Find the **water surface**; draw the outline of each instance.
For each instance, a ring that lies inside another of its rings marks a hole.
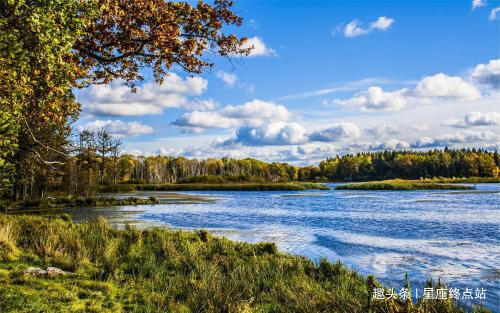
[[[316,261],[323,257],[333,261],[339,260],[365,275],[373,274],[384,283],[399,288],[403,287],[404,274],[409,272],[413,289],[419,288],[421,292],[426,280],[431,278],[436,282],[439,278],[453,288],[482,288],[486,289],[486,304],[497,311],[499,306],[500,252],[500,184],[478,184],[476,191],[335,191],[237,192],[233,191],[201,192],[186,192],[192,196],[201,196],[212,201],[178,201],[152,206],[127,206],[113,209],[114,214],[126,214],[126,219],[184,229],[209,229],[216,234],[247,242],[271,241],[276,243],[280,250],[294,254],[304,255]],[[146,193],[163,196],[169,193]]]

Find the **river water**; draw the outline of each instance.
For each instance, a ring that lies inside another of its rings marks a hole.
[[[326,191],[240,192],[223,191],[211,192],[185,192],[195,198],[200,196],[213,201],[181,201],[151,206],[126,206],[118,208],[119,212],[127,212],[130,219],[184,229],[210,229],[213,233],[237,240],[250,242],[269,241],[275,242],[280,250],[294,254],[304,255],[316,261],[324,257],[332,261],[337,260],[365,275],[374,274],[377,279],[397,289],[404,287],[404,275],[409,273],[412,284],[412,291],[421,294],[426,280],[432,278],[435,283],[439,278],[452,288],[459,288],[462,295],[466,288],[470,288],[474,299],[476,289],[485,289],[485,300],[477,299],[463,301],[465,305],[482,302],[496,312],[500,310],[499,294],[500,266],[500,184],[478,184],[475,191],[334,191],[331,183],[332,190]],[[162,197],[163,193],[147,193]]]

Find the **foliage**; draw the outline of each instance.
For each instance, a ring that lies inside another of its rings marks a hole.
[[[408,179],[414,179],[440,177],[499,177],[500,157],[497,151],[491,152],[480,149],[447,149],[441,150],[432,150],[419,152],[415,151],[386,151],[339,156],[320,162],[320,175],[332,181],[341,181],[347,178],[356,181],[380,180],[397,178]]]
[[[73,87],[83,87],[93,83],[108,83],[115,78],[134,88],[137,81],[142,81],[143,68],[150,68],[157,82],[161,82],[173,65],[177,65],[190,73],[199,73],[213,65],[206,57],[210,49],[216,54],[227,57],[249,53],[252,47],[241,48],[246,39],[223,33],[223,26],[239,26],[242,20],[231,11],[232,1],[216,0],[212,5],[201,2],[195,7],[187,3],[158,0],[5,0],[0,2],[0,111],[4,113],[0,117],[0,144],[8,153],[0,155],[0,190],[12,186],[11,194],[14,198],[43,197],[46,185],[61,184],[65,161],[69,154],[68,139],[72,122],[78,117],[80,106],[76,101],[73,92]],[[6,127],[13,140],[3,140]]]
[[[439,312],[446,313],[465,312],[451,301],[423,300],[413,304],[394,299],[371,301],[372,288],[381,286],[373,277],[364,278],[339,263],[332,264],[324,260],[316,264],[306,258],[279,253],[274,244],[268,243],[251,244],[231,241],[224,238],[213,237],[206,231],[188,232],[154,228],[142,230],[127,226],[124,230],[111,229],[102,218],[89,223],[77,224],[65,220],[28,216],[13,216],[0,215],[0,307],[3,312],[246,312],[388,312]],[[55,278],[36,278],[22,275],[22,271],[29,266],[47,267],[54,266],[73,272],[75,276]]]
[[[199,1],[195,8],[188,3],[159,0],[98,0],[99,13],[89,17],[89,22],[74,46],[76,59],[86,75],[83,76],[83,83],[108,83],[114,79],[122,79],[131,86],[135,86],[135,82],[144,80],[140,69],[146,67],[152,69],[154,78],[160,83],[169,69],[175,64],[181,67],[188,73],[200,73],[214,64],[206,58],[207,51],[224,56],[244,55],[249,53],[252,47],[242,48],[246,38],[239,39],[233,35],[225,35],[222,28],[226,25],[240,26],[243,20],[231,11],[232,1],[226,0],[216,0],[213,5]]]
[[[334,189],[341,190],[459,190],[476,189],[472,186],[460,185],[455,184],[451,184],[437,183],[432,181],[418,180],[407,180],[396,179],[392,180],[376,181],[362,183],[358,183],[346,184],[338,186]]]

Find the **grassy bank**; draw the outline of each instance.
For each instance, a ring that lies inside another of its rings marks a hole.
[[[87,223],[75,224],[66,219],[28,216],[10,216],[0,213],[0,311],[5,312],[308,312],[395,312],[465,312],[448,300],[422,300],[413,305],[396,299],[384,300],[371,300],[372,289],[380,285],[372,277],[364,278],[338,263],[332,264],[325,261],[316,264],[305,258],[279,253],[273,243],[248,244],[213,237],[205,231],[187,232],[155,228],[143,230],[127,227],[123,230],[117,230],[109,227],[104,220],[100,219]],[[55,266],[75,274],[54,278],[38,278],[21,274],[30,266],[44,267]],[[488,312],[482,309],[475,312]]]
[[[69,196],[65,197],[47,198],[34,200],[16,201],[3,200],[0,204],[0,212],[24,212],[56,209],[60,208],[77,207],[106,206],[138,205],[157,204],[161,202],[155,197],[144,198],[128,197],[119,199],[112,197],[76,197]]]
[[[407,180],[395,179],[393,180],[376,181],[361,183],[352,183],[338,186],[334,189],[341,190],[463,190],[476,189],[472,186],[467,186],[455,184],[450,184],[438,183],[433,181],[417,180]]]
[[[311,190],[315,189],[322,190],[326,190],[330,189],[326,185],[318,183],[296,182],[291,182],[289,183],[188,183],[166,184],[124,184],[112,186],[103,186],[100,188],[100,192],[120,192],[143,191],[290,191]]]
[[[500,177],[468,177],[450,178],[446,178],[440,177],[438,178],[426,179],[422,180],[426,182],[443,183],[462,183],[467,184],[486,183],[500,183]]]

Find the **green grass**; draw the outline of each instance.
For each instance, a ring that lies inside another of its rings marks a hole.
[[[455,178],[437,177],[439,178],[426,179],[422,180],[426,182],[443,183],[464,183],[468,184],[483,183],[500,183],[500,177],[461,177]]]
[[[161,202],[154,197],[145,198],[127,197],[120,199],[112,197],[76,197],[69,196],[65,197],[48,198],[31,200],[17,201],[6,201],[4,198],[4,203],[0,205],[0,211],[11,212],[34,212],[44,210],[50,210],[68,207],[80,207],[103,206],[141,205],[154,204],[158,204]]]
[[[376,181],[361,183],[351,183],[343,185],[338,186],[334,189],[341,190],[463,190],[476,189],[472,186],[468,186],[453,184],[447,184],[435,182],[432,180],[408,180],[394,179],[392,180]]]
[[[13,216],[0,214],[0,312],[223,312],[335,312],[364,313],[429,312],[456,313],[465,311],[448,300],[420,300],[415,304],[392,300],[371,300],[372,288],[380,286],[372,276],[365,278],[337,263],[333,264],[325,261],[316,264],[306,258],[279,253],[273,243],[249,244],[213,237],[206,231],[187,232],[156,228],[141,230],[131,227],[120,230],[110,228],[102,218],[87,223],[75,224],[66,218],[51,218],[36,216]],[[29,266],[56,266],[75,275],[50,279],[29,277],[21,274]],[[488,312],[482,308],[474,312]]]
[[[189,183],[167,184],[130,184],[111,186],[102,186],[100,189],[101,192],[120,192],[143,191],[291,191],[310,190],[314,189],[325,190],[329,189],[326,185],[318,183],[298,182],[291,182],[287,183]]]

